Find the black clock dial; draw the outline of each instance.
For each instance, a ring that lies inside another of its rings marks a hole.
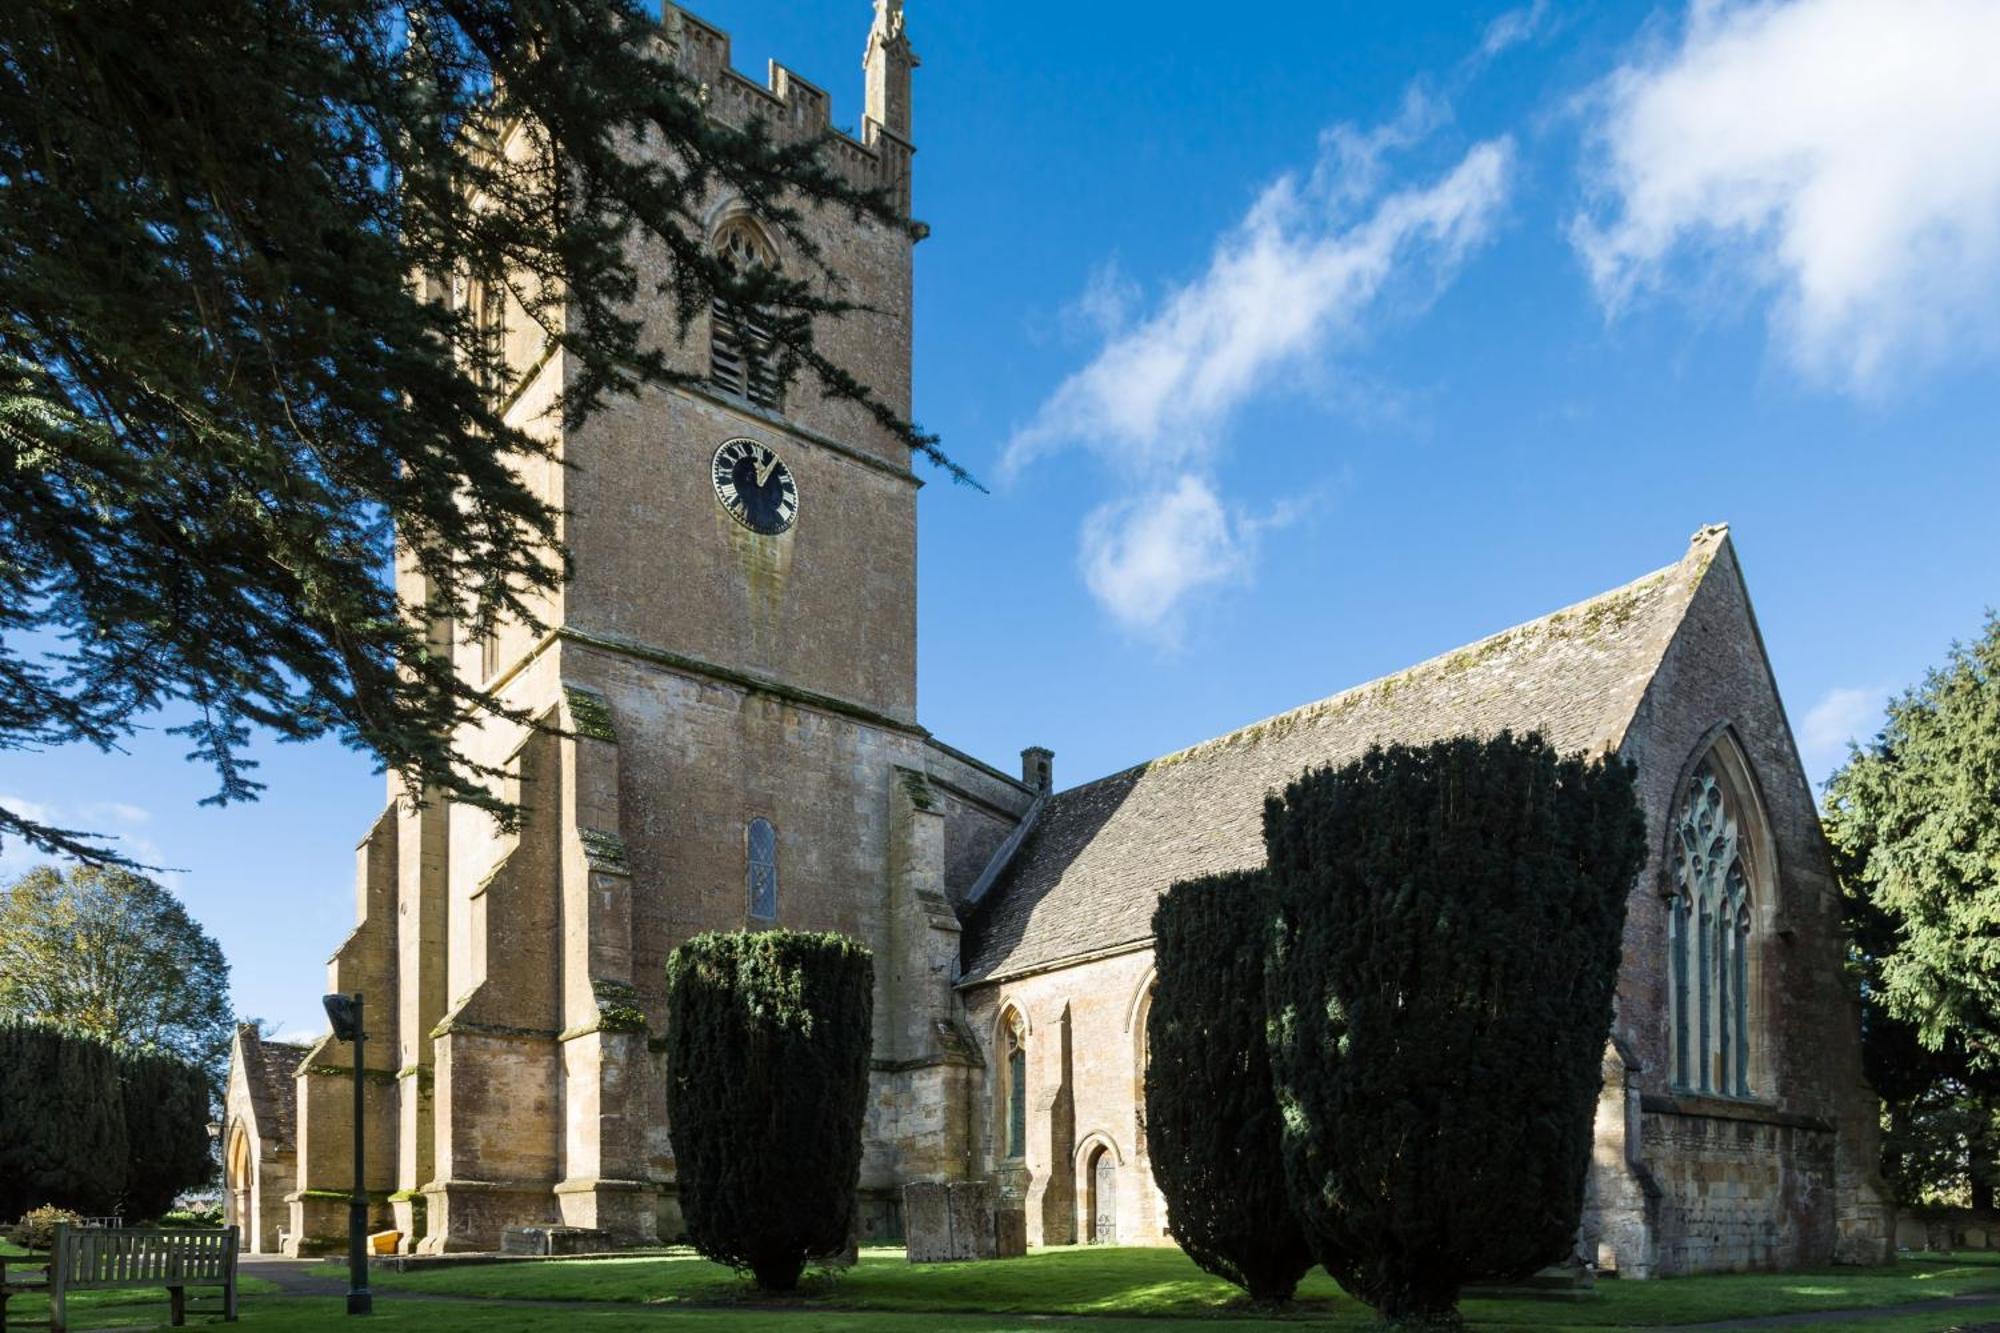
[[[712,461],[712,479],[717,500],[740,523],[759,534],[774,535],[788,530],[795,523],[799,506],[798,488],[787,466],[772,449],[756,441],[739,438],[726,441],[717,450]]]

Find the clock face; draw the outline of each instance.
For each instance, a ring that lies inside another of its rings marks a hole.
[[[767,446],[749,439],[738,438],[725,441],[714,454],[712,465],[713,486],[719,502],[739,523],[759,534],[776,535],[793,527],[800,506],[796,483],[783,461]]]

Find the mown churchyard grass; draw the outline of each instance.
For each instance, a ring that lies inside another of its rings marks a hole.
[[[1195,1269],[1176,1249],[1085,1248],[1039,1251],[1022,1260],[972,1264],[911,1266],[893,1248],[864,1251],[860,1266],[836,1280],[814,1280],[790,1298],[759,1297],[747,1281],[691,1255],[605,1260],[527,1261],[372,1275],[377,1313],[367,1326],[438,1333],[549,1328],[660,1329],[664,1333],[919,1333],[943,1327],[973,1333],[1034,1329],[1039,1314],[1123,1316],[1104,1326],[1120,1333],[1186,1333],[1203,1327],[1243,1333],[1374,1327],[1373,1312],[1340,1294],[1320,1271],[1307,1276],[1296,1311],[1272,1318],[1247,1306],[1236,1289]],[[2000,1254],[1910,1257],[1892,1268],[1601,1283],[1594,1299],[1571,1304],[1538,1300],[1468,1300],[1463,1309],[1472,1330],[1563,1329],[1586,1333],[1768,1315],[1889,1306],[1990,1291],[1991,1303],[1826,1325],[1793,1325],[1786,1333],[1817,1327],[1847,1333],[1927,1333],[2000,1321]],[[341,1296],[281,1297],[273,1283],[244,1275],[241,1325],[249,1329],[350,1330]],[[115,1291],[73,1297],[75,1328],[164,1328],[165,1293]],[[40,1298],[17,1298],[9,1314],[23,1322],[44,1317]],[[574,1301],[556,1311],[511,1302]],[[193,1313],[190,1324],[214,1322],[209,1315]],[[410,1299],[425,1295],[466,1299]]]
[[[767,1303],[830,1310],[983,1314],[1115,1315],[1180,1319],[1254,1313],[1237,1289],[1200,1271],[1175,1248],[1083,1248],[1041,1250],[1024,1259],[971,1264],[909,1265],[899,1249],[865,1249],[860,1264],[840,1277],[813,1279],[794,1298],[770,1303],[735,1275],[692,1254],[588,1261],[528,1261],[376,1275],[376,1289],[499,1298],[655,1303],[700,1306]],[[1640,1282],[1602,1281],[1594,1298],[1572,1304],[1538,1300],[1467,1300],[1463,1312],[1476,1325],[1500,1328],[1541,1327],[1643,1326],[1890,1305],[1990,1291],[2000,1305],[2000,1253],[1913,1257],[1883,1269],[1832,1269],[1815,1273],[1733,1275]],[[1316,1270],[1300,1285],[1297,1318],[1339,1325],[1368,1323],[1373,1316]]]

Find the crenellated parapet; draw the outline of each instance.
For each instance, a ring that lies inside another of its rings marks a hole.
[[[664,5],[663,30],[678,68],[704,92],[710,114],[733,126],[761,118],[781,141],[826,140],[828,163],[858,187],[890,189],[907,211],[911,160],[916,150],[909,139],[909,70],[918,63],[903,33],[901,0],[881,0],[864,58],[870,101],[858,135],[833,126],[831,97],[825,90],[775,60],[770,61],[763,84],[733,67],[730,35],[672,3]],[[877,89],[895,90],[885,98]]]

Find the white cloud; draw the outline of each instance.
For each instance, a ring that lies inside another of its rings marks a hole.
[[[1311,176],[1288,174],[1267,188],[1242,221],[1220,240],[1204,276],[1170,293],[1153,315],[1109,339],[1089,365],[1069,376],[1009,444],[1002,465],[1010,473],[1055,449],[1078,444],[1135,467],[1171,466],[1207,454],[1230,415],[1263,388],[1280,367],[1324,351],[1336,335],[1351,331],[1402,266],[1423,265],[1442,279],[1489,233],[1506,189],[1512,145],[1505,139],[1479,144],[1438,181],[1380,197],[1366,217],[1348,218],[1353,192],[1372,189],[1382,154],[1397,139],[1343,129],[1324,135],[1320,160]]]
[[[1849,742],[1862,739],[1880,726],[1887,693],[1883,689],[1836,687],[1825,692],[1803,718],[1801,740],[1809,761],[1834,765],[1841,759]]]
[[[1413,87],[1396,119],[1370,129],[1341,125],[1323,133],[1313,165],[1271,182],[1241,219],[1217,240],[1205,272],[1140,312],[1144,293],[1113,264],[1099,268],[1073,311],[1100,330],[1101,347],[1087,364],[1067,377],[1007,444],[1000,472],[1007,478],[1051,453],[1076,447],[1091,452],[1113,471],[1117,493],[1090,516],[1082,540],[1082,568],[1090,591],[1120,623],[1170,642],[1178,633],[1182,603],[1199,591],[1248,578],[1257,533],[1275,522],[1234,513],[1217,491],[1215,466],[1231,418],[1288,370],[1315,367],[1382,307],[1386,293],[1413,285],[1433,294],[1491,232],[1508,190],[1513,144],[1504,138],[1479,143],[1435,180],[1403,188],[1386,189],[1390,157],[1428,137],[1449,115],[1441,103]]]
[[[1232,518],[1209,484],[1198,476],[1182,474],[1171,488],[1101,505],[1085,523],[1082,557],[1086,585],[1120,624],[1168,644],[1179,640],[1179,606],[1194,591],[1241,580],[1248,575],[1252,535],[1241,520]]]
[[[1571,231],[1602,300],[1614,313],[1640,292],[1668,287],[1691,264],[1711,280],[1774,293],[1774,331],[1797,367],[1815,378],[1862,390],[1877,388],[1893,365],[2000,346],[2000,4],[1993,0],[1694,0],[1679,36],[1611,75],[1595,92],[1597,208],[1577,219]]]
[[[1532,4],[1504,12],[1490,21],[1485,30],[1477,54],[1480,60],[1490,60],[1510,49],[1534,38],[1544,27],[1550,11],[1549,0],[1533,0]]]

